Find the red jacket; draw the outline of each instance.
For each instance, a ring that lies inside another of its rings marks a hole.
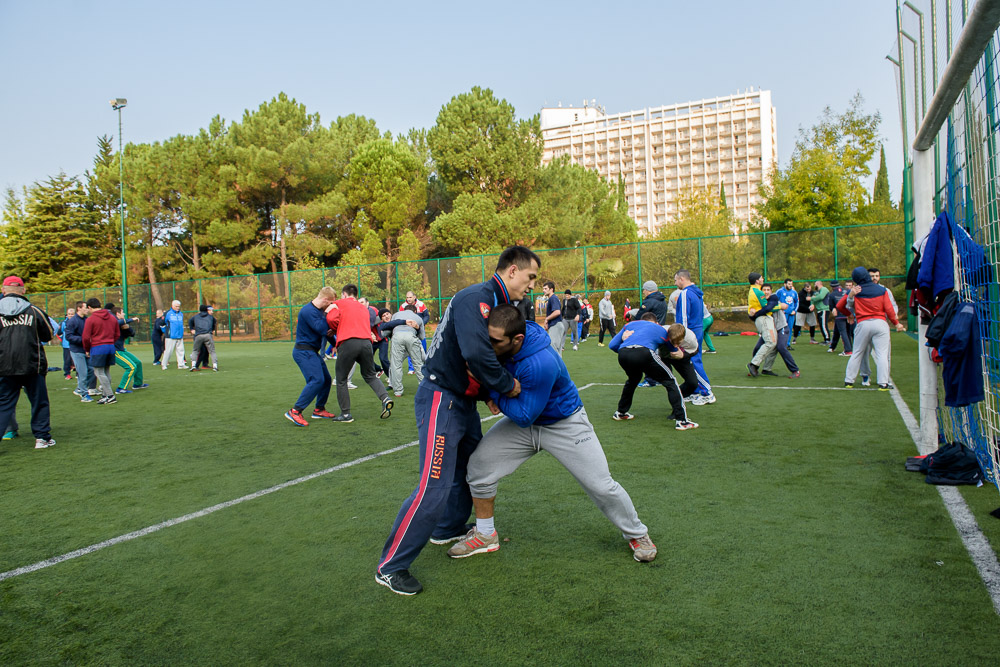
[[[89,352],[93,347],[104,344],[114,344],[120,330],[117,318],[105,309],[93,310],[90,316],[86,318],[82,339],[82,344],[85,351]]]
[[[373,340],[372,329],[372,315],[368,308],[355,299],[351,297],[335,301],[331,310],[327,312],[326,317],[329,327],[335,333],[338,348],[344,340],[353,339]]]
[[[887,319],[894,325],[898,324],[898,319],[887,291],[875,298],[865,298],[860,295],[855,297],[854,303],[856,322],[872,319]],[[836,309],[845,315],[851,315],[846,305],[849,294],[845,294],[836,304]]]

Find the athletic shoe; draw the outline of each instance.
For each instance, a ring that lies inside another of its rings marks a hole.
[[[353,417],[348,413],[342,413],[331,420],[335,422],[349,423],[354,421]]]
[[[844,387],[847,388],[854,388],[855,386],[856,385],[852,382],[846,382],[845,380]]]
[[[835,351],[831,348],[827,348],[827,352],[829,353],[833,353]]]
[[[694,400],[694,396],[698,395],[696,394],[693,394],[683,397],[683,402],[692,403]]]
[[[623,413],[615,411],[612,416],[613,419],[617,421],[625,421],[634,419],[634,415],[628,412]]]
[[[94,396],[102,396],[101,392],[95,389],[88,389],[88,395],[93,397]]]
[[[382,412],[380,416],[381,419],[386,419],[390,417],[393,406],[394,408],[394,403],[391,398],[386,397],[383,401],[383,408]]]
[[[95,400],[88,395],[83,395],[81,398],[81,402],[86,403],[95,402],[93,401]]]
[[[186,365],[182,365],[177,368],[180,370],[184,370],[188,369],[188,366]]]
[[[717,350],[703,350],[702,354],[716,354],[717,352]]]
[[[117,394],[129,394],[134,393],[132,392],[134,391],[126,389],[120,388],[115,390],[116,395]]]
[[[413,370],[408,370],[407,374],[410,375],[414,375],[415,373],[415,371]]]
[[[814,339],[810,339],[810,344],[816,345],[817,344],[822,344],[821,342],[817,341]]]
[[[378,370],[376,373],[376,378],[381,378],[384,374],[385,373],[381,370]]]
[[[201,369],[196,366],[192,366],[190,369],[190,372],[195,372],[200,370]]]
[[[148,388],[150,384],[146,383],[144,383],[140,385],[134,385],[133,388],[135,390]]]
[[[83,397],[81,396],[85,395],[81,393],[79,389],[74,389],[72,393],[75,395]]]
[[[637,385],[640,388],[647,388],[653,386],[648,380],[644,380]]]
[[[394,396],[396,397],[400,397],[403,396],[403,392],[394,392]]]
[[[796,371],[794,372],[788,376],[791,379],[796,379],[800,377],[800,371]]]
[[[347,388],[350,390],[351,389],[356,389],[357,387],[358,386],[349,381],[347,384]]]
[[[336,417],[336,415],[324,409],[317,408],[313,410],[311,418],[316,419],[332,419]]]
[[[17,431],[7,431],[2,435],[2,440],[11,440],[19,436]]]
[[[217,364],[215,364],[212,366],[212,370],[215,372],[218,372],[218,368]]]
[[[446,538],[437,538],[432,536],[429,540],[431,544],[440,545],[449,544],[464,539],[468,533],[468,531],[475,528],[475,523],[469,523],[464,526],[462,532]]]
[[[747,370],[748,368],[748,373],[750,377],[756,377],[759,375],[759,371],[758,367],[751,362],[746,365]]]
[[[885,384],[880,383],[879,385],[878,383],[878,390],[881,391],[888,391],[894,388],[894,386],[888,383],[883,383]]]
[[[572,349],[575,351],[578,350],[578,345],[574,344]]]
[[[335,358],[331,355],[327,354],[328,355],[324,355],[324,359],[327,360],[331,360]]]
[[[699,427],[697,423],[687,420],[677,421],[676,420],[675,429],[680,431],[687,430],[695,429]]]
[[[401,570],[393,573],[382,574],[376,571],[375,576],[376,582],[387,587],[393,592],[402,595],[410,596],[422,592],[422,586],[416,578],[409,574],[408,570]]]
[[[97,405],[105,405],[112,404],[118,402],[114,395],[106,397],[103,397],[97,401]]]
[[[768,370],[761,370],[760,373],[762,375],[769,376],[778,377],[778,374],[772,371]]]
[[[870,382],[870,377],[868,376],[863,375],[862,378],[862,386],[867,387],[869,387],[871,383]]]
[[[496,551],[500,548],[498,533],[495,530],[492,535],[488,536],[484,535],[473,528],[467,534],[464,539],[458,542],[447,551],[447,555],[452,558],[462,558],[478,554]]]
[[[297,426],[308,426],[309,422],[305,420],[302,416],[300,411],[293,408],[283,414],[285,417],[291,421]]]
[[[36,438],[35,443],[35,449],[44,449],[55,445],[56,441],[50,437],[51,438],[46,439],[42,438]]]
[[[844,357],[848,357],[852,356],[852,352],[841,352],[838,356]]]
[[[629,545],[633,552],[633,558],[639,562],[650,562],[655,559],[657,552],[656,546],[647,534],[642,537],[629,540]]]
[[[701,406],[706,405],[706,401],[704,396],[700,394],[693,394],[692,397],[691,404],[695,406]]]
[[[599,342],[598,345],[598,347],[605,347],[605,345],[604,344]]]
[[[72,379],[71,375],[66,375],[64,379],[66,380],[70,380]]]
[[[706,396],[704,396],[704,404],[714,404],[717,400],[714,394],[715,393],[710,393]]]

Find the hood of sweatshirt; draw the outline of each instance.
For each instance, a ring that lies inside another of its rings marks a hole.
[[[703,291],[695,284],[693,284],[684,289],[687,291],[703,300]]]
[[[548,334],[541,326],[534,322],[526,322],[526,330],[525,337],[520,350],[512,358],[513,361],[519,361],[545,350],[547,347],[551,346],[551,340]]]
[[[20,295],[9,294],[0,299],[0,316],[17,316],[29,309],[31,305],[30,301]]]
[[[92,311],[91,316],[94,317],[103,322],[114,322],[117,326],[117,318],[108,311],[104,309],[100,309]]]
[[[856,295],[856,298],[880,298],[887,289],[874,283],[869,273],[865,267],[860,266],[853,269],[851,276],[853,282],[861,287],[860,293]]]
[[[657,291],[651,293],[643,299],[644,304],[646,300],[666,301],[666,299],[662,292]]]

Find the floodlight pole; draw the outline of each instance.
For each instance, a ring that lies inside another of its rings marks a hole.
[[[128,312],[127,295],[127,272],[126,253],[125,249],[126,243],[124,216],[123,175],[122,123],[122,118],[121,109],[127,105],[127,100],[123,98],[117,98],[110,102],[113,109],[118,112],[119,128],[119,169],[120,173],[119,186],[120,193],[119,208],[120,216],[121,250],[122,292],[122,305],[123,313],[127,316]]]

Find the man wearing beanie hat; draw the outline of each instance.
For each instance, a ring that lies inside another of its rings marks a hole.
[[[199,313],[190,318],[189,327],[193,336],[193,350],[191,360],[191,372],[198,370],[197,361],[203,347],[207,349],[211,359],[213,371],[218,371],[217,362],[217,356],[215,351],[213,333],[216,328],[216,321],[213,315],[209,313],[209,308],[207,304],[200,304]]]
[[[611,291],[605,291],[603,299],[599,302],[598,311],[600,326],[598,346],[603,347],[604,334],[607,330],[613,338],[616,334],[615,309],[611,299]]]
[[[666,299],[659,290],[656,282],[651,280],[643,283],[642,287],[643,299],[642,303],[640,307],[632,318],[634,320],[640,320],[645,312],[652,312],[656,317],[657,323],[665,326],[668,307]]]
[[[42,343],[50,341],[54,334],[46,313],[30,303],[24,296],[25,290],[23,281],[19,277],[9,276],[3,281],[2,294],[0,301],[0,425],[6,428],[14,415],[22,387],[28,396],[31,407],[31,426],[35,439],[35,449],[43,449],[56,444],[51,437],[49,415],[49,402],[45,380],[48,365]]]

